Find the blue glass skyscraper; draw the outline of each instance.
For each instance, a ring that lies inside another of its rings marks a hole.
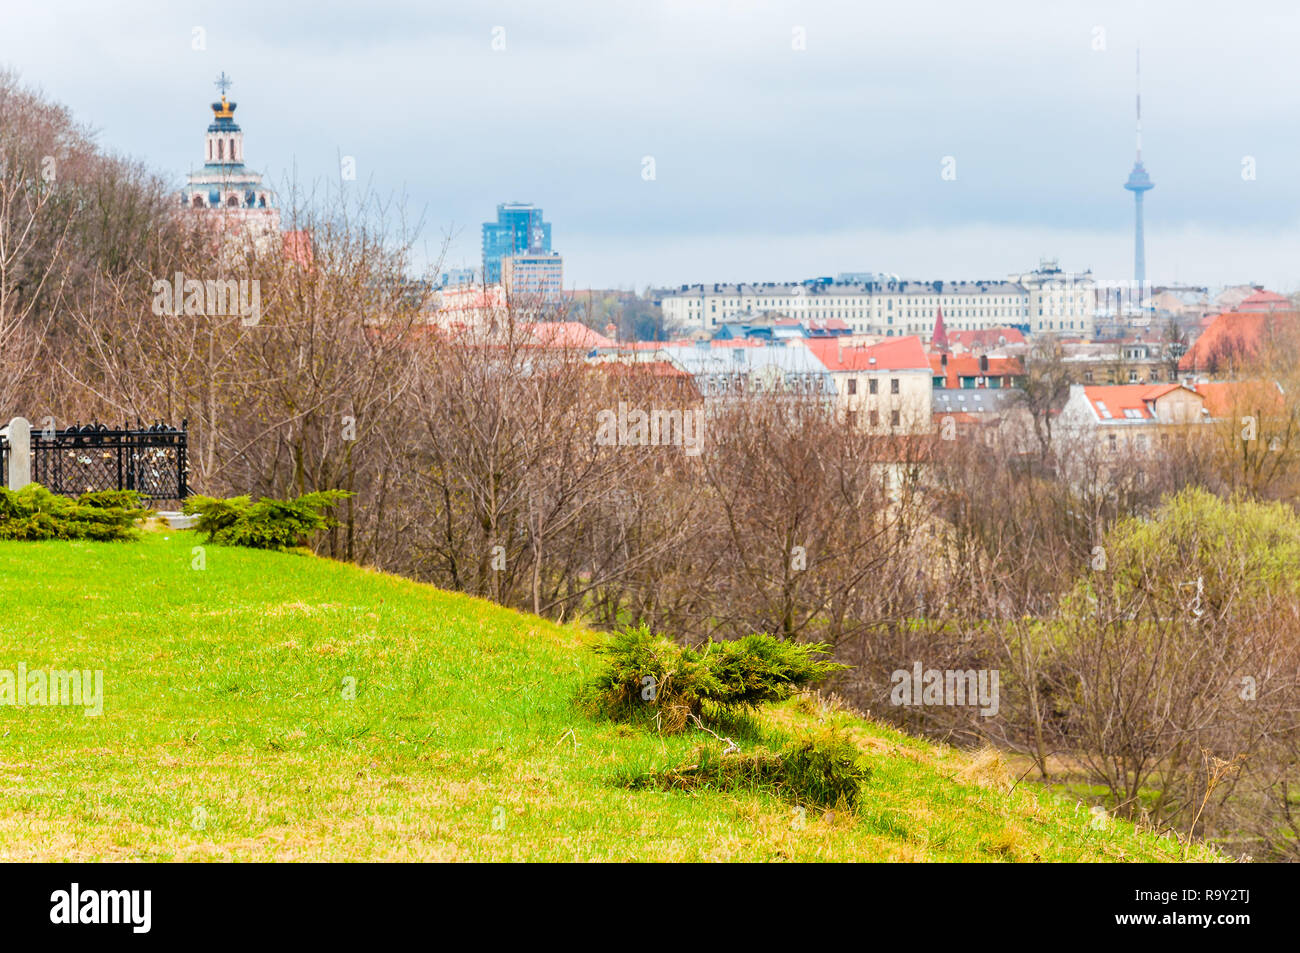
[[[502,281],[502,258],[517,254],[545,252],[551,252],[551,225],[543,220],[543,210],[530,203],[500,203],[497,208],[497,221],[483,224],[483,271],[485,284],[494,284]]]

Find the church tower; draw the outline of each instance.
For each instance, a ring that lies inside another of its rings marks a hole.
[[[224,230],[242,230],[259,239],[271,237],[279,232],[280,218],[273,191],[263,184],[262,175],[244,166],[243,132],[233,118],[237,103],[227,101],[226,92],[232,83],[223,72],[215,83],[221,94],[221,100],[211,104],[213,119],[207,129],[204,142],[204,163],[201,169],[188,175],[188,184],[180,191],[180,202],[187,210],[211,219]]]

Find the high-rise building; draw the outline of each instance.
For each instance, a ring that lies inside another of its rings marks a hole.
[[[1135,203],[1135,253],[1134,276],[1139,295],[1146,279],[1145,268],[1143,205],[1144,193],[1155,187],[1144,167],[1142,157],[1141,103],[1140,90],[1140,48],[1137,55],[1136,136],[1136,161],[1124,188],[1134,193]]]
[[[530,203],[510,202],[497,205],[497,222],[484,223],[482,232],[483,252],[483,274],[485,283],[492,284],[502,282],[502,258],[529,253],[551,253],[551,225],[543,220],[543,210]]]

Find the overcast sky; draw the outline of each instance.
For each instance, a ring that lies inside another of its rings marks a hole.
[[[102,146],[138,158],[181,183],[200,156],[217,73],[230,74],[249,164],[276,185],[337,183],[340,155],[355,157],[358,180],[384,194],[402,194],[424,221],[429,250],[453,235],[447,266],[479,264],[479,227],[503,200],[531,201],[543,206],[572,287],[631,287],[721,280],[787,280],[846,271],[885,271],[918,278],[1002,277],[1049,257],[1107,278],[1132,277],[1133,199],[1122,187],[1134,160],[1134,52],[1142,39],[1144,160],[1157,187],[1146,198],[1148,278],[1206,284],[1253,280],[1289,292],[1300,281],[1300,3],[1278,2],[859,2],[751,0],[540,0],[468,3],[316,0],[310,3],[50,0],[29,4],[0,0],[0,61],[98,129]]]

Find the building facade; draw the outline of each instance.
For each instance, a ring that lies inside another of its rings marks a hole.
[[[1126,385],[1092,386],[1073,384],[1058,419],[1061,436],[1095,441],[1097,448],[1108,453],[1146,453],[1155,450],[1161,437],[1173,426],[1202,425],[1208,422],[1204,395],[1178,384],[1165,383],[1152,385]]]
[[[1033,331],[1091,337],[1093,333],[1095,302],[1090,273],[1065,274],[1052,262],[1043,262],[1039,269],[1001,281],[909,281],[895,280],[846,283],[824,279],[795,283],[685,285],[658,296],[666,321],[686,329],[712,331],[740,316],[795,319],[800,322],[842,320],[853,332],[890,336],[932,336],[937,310],[942,309],[948,331],[969,331],[1011,326]]]
[[[563,287],[563,260],[560,254],[552,252],[528,252],[505,256],[501,260],[501,282],[510,294],[528,296],[539,296],[546,299],[558,299]]]
[[[503,276],[503,258],[530,253],[551,253],[551,225],[543,220],[543,210],[530,203],[500,203],[497,208],[497,221],[482,224],[483,281],[487,284],[501,283]]]
[[[930,362],[918,337],[910,336],[898,340],[858,345],[841,340],[809,339],[803,344],[825,367],[833,380],[838,419],[851,426],[876,436],[930,433],[932,411],[931,398],[932,386]]]

